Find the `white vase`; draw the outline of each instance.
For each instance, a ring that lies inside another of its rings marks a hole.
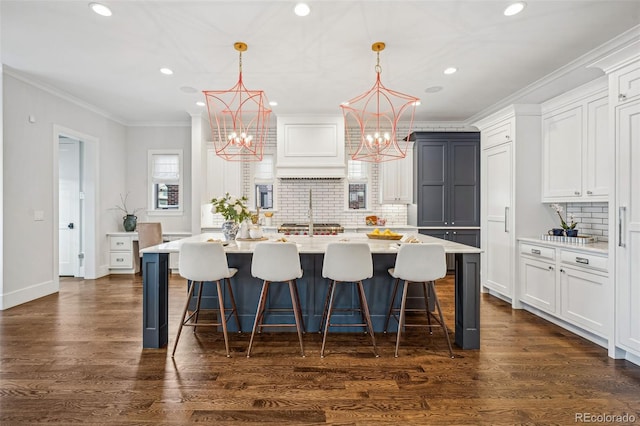
[[[238,238],[245,239],[249,239],[250,237],[250,228],[249,224],[246,220],[242,222],[241,221],[238,234]]]

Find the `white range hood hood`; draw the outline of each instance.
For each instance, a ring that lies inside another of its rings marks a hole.
[[[344,121],[342,116],[304,116],[290,115],[290,116],[277,116],[277,153],[276,174],[278,178],[344,178],[346,174]]]

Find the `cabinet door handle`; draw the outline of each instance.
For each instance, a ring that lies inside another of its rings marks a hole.
[[[541,251],[537,249],[531,249],[531,253],[536,255],[540,255],[541,253]]]
[[[618,96],[618,100],[621,101],[625,101],[627,98],[626,94],[624,94],[620,93]]]
[[[592,191],[588,190],[587,193],[588,195],[592,195],[594,193]]]
[[[589,263],[589,259],[580,257],[576,257],[575,260],[578,263],[584,264],[588,265]]]
[[[618,229],[619,235],[618,236],[619,244],[618,242],[619,247],[625,247],[625,243],[623,240],[623,217],[625,216],[626,210],[626,206],[620,206],[619,209],[618,225]]]
[[[575,196],[576,195],[580,195],[580,191],[574,191]]]
[[[449,222],[444,222],[444,225],[447,225],[448,223]]]
[[[562,267],[560,270],[560,272],[565,273],[565,271]]]
[[[509,207],[507,206],[505,206],[504,211],[504,232],[509,232],[508,225],[508,215]]]
[[[554,271],[554,267],[552,266],[548,266],[548,269],[552,271],[553,269]]]

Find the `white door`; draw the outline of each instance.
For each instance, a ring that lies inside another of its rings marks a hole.
[[[489,148],[483,151],[485,168],[484,172],[486,193],[485,217],[483,230],[486,234],[485,238],[486,278],[484,285],[506,296],[512,297],[512,275],[513,249],[511,236],[513,232],[511,205],[512,195],[512,149],[511,142]]]
[[[618,107],[616,112],[618,136],[617,180],[616,243],[617,343],[640,354],[640,197],[640,101],[635,101]]]
[[[79,198],[80,188],[80,141],[60,137],[59,142],[59,276],[79,276],[80,229],[80,202]]]

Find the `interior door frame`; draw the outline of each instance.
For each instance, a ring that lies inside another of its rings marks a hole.
[[[97,233],[100,220],[97,204],[99,197],[99,170],[98,165],[99,139],[95,137],[59,125],[54,123],[53,128],[53,176],[52,183],[53,205],[53,245],[52,249],[53,257],[53,278],[59,288],[59,234],[58,230],[59,214],[59,146],[58,142],[61,135],[82,142],[81,157],[81,180],[83,184],[84,199],[81,199],[81,209],[84,222],[80,236],[84,257],[84,279],[97,279]]]
[[[72,275],[66,274],[62,271],[61,260],[61,252],[69,249],[69,247],[59,246],[59,273],[63,276],[84,277],[84,263],[77,254],[83,253],[82,238],[84,226],[81,210],[83,203],[80,195],[83,187],[82,176],[83,165],[82,159],[84,144],[81,140],[66,137],[59,137],[58,143],[59,151],[59,185],[60,183],[60,176],[63,172],[61,165],[61,161],[63,161],[62,146],[66,145],[68,146],[72,145],[77,152],[71,155],[78,157],[73,158],[76,167],[73,179],[76,180],[77,190],[73,200],[72,207],[77,215],[72,221],[74,228],[77,232],[70,244],[75,245],[70,259],[72,270],[68,270]],[[58,227],[59,244],[62,242],[60,236],[64,232],[60,223]],[[69,164],[65,161],[65,166]]]

